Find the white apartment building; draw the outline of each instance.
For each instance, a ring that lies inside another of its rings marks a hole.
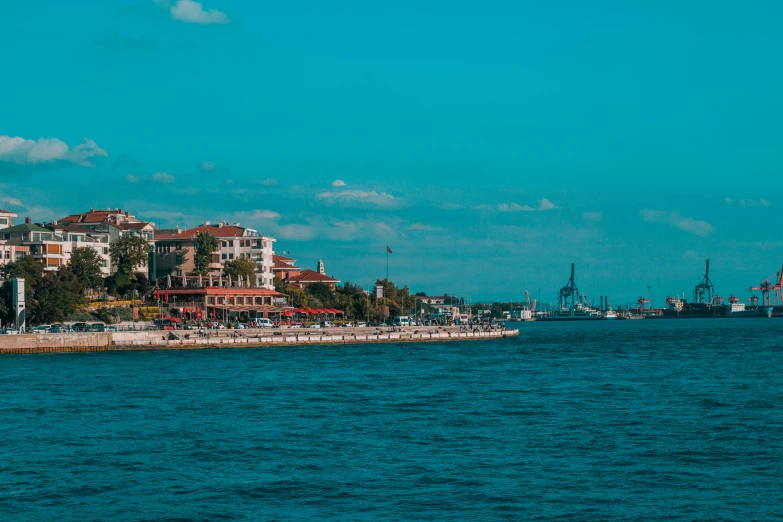
[[[66,226],[54,224],[43,226],[31,222],[30,218],[26,218],[25,223],[8,228],[0,230],[0,237],[8,245],[26,247],[28,255],[41,262],[45,271],[55,271],[67,264],[74,248],[84,247],[93,248],[101,259],[101,273],[105,277],[111,274],[111,260],[109,252],[109,239],[108,234],[101,234],[89,229],[76,226]]]
[[[0,230],[12,227],[14,226],[14,221],[17,216],[17,214],[9,211],[0,209]]]

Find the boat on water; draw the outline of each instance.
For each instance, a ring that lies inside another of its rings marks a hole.
[[[762,306],[754,305],[746,306],[737,296],[730,296],[726,305],[726,317],[772,317],[773,306]]]
[[[599,320],[604,319],[603,314],[598,310],[588,305],[579,302],[575,305],[571,306],[561,307],[552,311],[548,315],[543,316],[542,320],[556,321],[579,320]]]

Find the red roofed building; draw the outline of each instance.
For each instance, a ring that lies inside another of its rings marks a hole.
[[[280,318],[280,314],[290,309],[287,304],[285,295],[269,289],[229,286],[209,286],[202,276],[200,284],[198,277],[175,278],[172,283],[180,283],[179,287],[154,290],[154,296],[165,304],[170,314],[181,315],[187,319],[198,320],[207,320],[212,319],[227,320],[239,318],[250,319],[265,317]],[[182,286],[183,280],[187,280],[186,286]],[[213,284],[218,285],[218,281],[213,280]],[[227,284],[225,278],[222,283]]]
[[[291,277],[297,275],[301,272],[301,268],[296,266],[296,260],[291,258],[275,254],[273,257],[273,275],[279,277],[284,281],[289,279]]]
[[[196,242],[199,234],[208,232],[217,238],[219,247],[212,255],[212,261],[209,266],[209,271],[216,276],[221,273],[226,262],[241,258],[250,259],[256,263],[256,276],[261,287],[270,290],[274,290],[274,238],[258,234],[256,230],[242,227],[238,223],[230,224],[222,221],[215,225],[206,222],[199,226],[184,230],[178,228],[169,230],[158,230],[155,235],[155,268],[156,278],[187,275],[195,269],[194,261]]]
[[[290,285],[296,286],[303,289],[307,286],[314,283],[323,283],[329,286],[333,292],[340,281],[328,276],[320,270],[317,271],[306,269],[292,276],[287,279],[287,283]],[[319,268],[323,269],[323,263],[319,261]]]

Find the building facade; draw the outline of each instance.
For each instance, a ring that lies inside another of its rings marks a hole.
[[[215,225],[206,222],[197,227],[184,230],[178,228],[171,230],[160,230],[155,235],[155,272],[157,278],[186,275],[195,270],[195,256],[198,236],[202,233],[209,233],[216,237],[219,247],[212,254],[208,272],[218,277],[227,262],[242,258],[249,259],[257,265],[255,274],[261,288],[274,290],[274,238],[258,234],[256,230],[242,227],[238,223],[230,224],[222,221]]]
[[[42,264],[45,271],[55,271],[67,264],[70,259],[71,254],[75,248],[88,248],[93,249],[101,260],[101,273],[105,277],[111,274],[111,259],[109,249],[109,236],[77,225],[63,225],[55,223],[44,225],[32,223],[30,218],[26,218],[23,224],[0,230],[0,236],[7,246],[24,247],[22,250],[16,249],[16,253],[20,252],[31,256]]]
[[[15,219],[17,216],[17,214],[9,211],[0,209],[0,230],[12,227],[14,226]]]
[[[3,240],[0,240],[0,265],[7,265],[15,262],[22,257],[29,254],[29,247],[20,245],[8,244]]]

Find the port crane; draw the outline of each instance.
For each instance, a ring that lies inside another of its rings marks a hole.
[[[783,268],[773,276],[769,277],[757,285],[750,288],[750,291],[760,291],[762,294],[762,302],[763,306],[780,305],[783,292]],[[774,279],[775,283],[770,282],[770,279]],[[774,294],[774,304],[773,301],[773,292]]]
[[[532,305],[531,302],[529,291],[525,290],[526,305],[528,309],[532,312],[535,312],[536,308],[536,301],[535,297],[532,301]]]
[[[637,300],[639,312],[639,315],[643,315],[644,313],[645,308],[645,304],[650,302],[649,300],[643,297],[641,297]]]
[[[580,297],[579,291],[575,284],[575,266],[573,262],[571,265],[571,276],[567,284],[559,290],[559,305],[561,309],[569,307],[569,303],[575,307]]]
[[[706,271],[703,279],[694,289],[693,293],[694,303],[712,303],[713,300],[714,288],[709,276],[709,258],[706,261]]]

